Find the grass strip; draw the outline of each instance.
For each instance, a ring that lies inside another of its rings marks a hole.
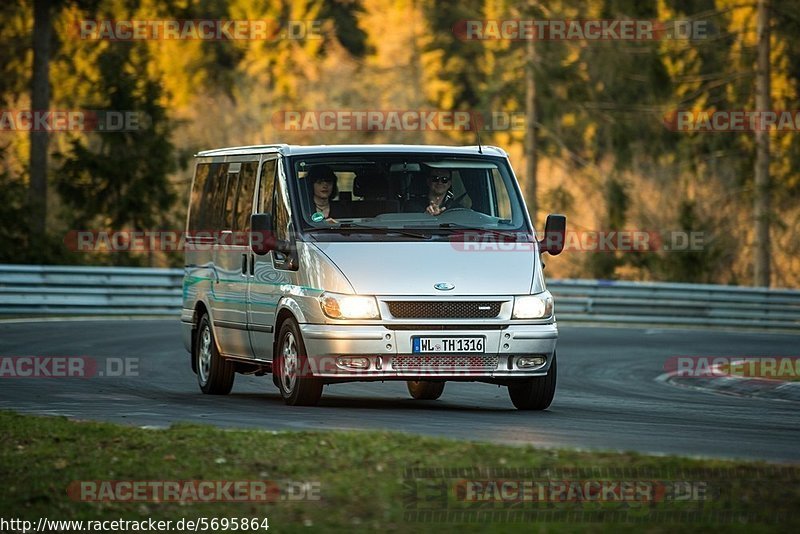
[[[393,432],[280,432],[218,429],[214,427],[181,424],[162,431],[100,423],[0,412],[0,518],[79,520],[215,518],[268,518],[272,531],[513,532],[642,531],[673,532],[678,524],[682,530],[761,532],[800,530],[800,468],[789,466],[618,453],[551,450],[432,438]],[[274,481],[282,494],[271,494],[272,502],[144,502],[140,500],[82,501],[79,492],[67,493],[82,481]],[[233,532],[220,525],[210,531]]]

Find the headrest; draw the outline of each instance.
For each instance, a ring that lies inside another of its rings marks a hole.
[[[386,199],[390,197],[390,191],[388,179],[385,175],[374,171],[366,170],[361,170],[356,174],[353,184],[353,194],[356,196],[371,199]]]

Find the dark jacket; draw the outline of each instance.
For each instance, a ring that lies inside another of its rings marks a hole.
[[[405,204],[402,211],[409,213],[416,212],[425,212],[430,204],[427,193],[424,197],[417,197],[409,199]],[[448,190],[445,194],[438,208],[448,209],[454,207],[454,202],[453,204],[454,196],[452,190]]]

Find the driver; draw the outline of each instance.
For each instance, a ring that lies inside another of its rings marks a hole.
[[[434,216],[439,215],[449,207],[454,195],[451,190],[452,186],[452,175],[450,169],[443,169],[431,168],[428,174],[426,181],[428,187],[427,202],[420,199],[410,201],[405,211],[409,212],[418,211],[423,211]]]
[[[447,209],[449,201],[453,198],[454,195],[451,190],[452,184],[452,178],[450,170],[433,168],[430,173],[427,180],[429,191],[428,197],[429,203],[425,211],[430,214],[435,216],[440,214]]]

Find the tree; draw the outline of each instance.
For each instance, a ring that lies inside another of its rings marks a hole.
[[[527,40],[526,91],[525,101],[526,121],[525,146],[526,164],[526,194],[528,209],[532,223],[536,226],[538,204],[537,199],[537,179],[538,155],[537,150],[536,73],[536,44],[534,39]]]
[[[175,197],[167,178],[169,173],[175,169],[174,148],[170,139],[171,126],[164,108],[160,103],[162,92],[157,81],[141,75],[149,61],[146,47],[141,43],[115,43],[100,53],[97,64],[99,81],[95,92],[96,100],[86,103],[86,107],[104,111],[133,113],[130,131],[93,133],[74,137],[67,151],[58,155],[61,164],[55,184],[64,203],[69,209],[72,228],[114,230],[145,230],[157,227],[172,207]],[[123,255],[115,255],[116,264],[134,260]]]
[[[602,232],[617,232],[625,229],[630,203],[630,198],[627,185],[617,177],[611,176],[605,184],[605,203],[607,211],[601,223]],[[616,251],[608,250],[599,250],[589,254],[587,265],[592,277],[599,279],[616,279],[616,268],[626,262],[620,257]]]
[[[754,285],[769,287],[771,278],[770,209],[770,132],[762,127],[755,131],[756,147],[754,206],[755,236],[754,253]],[[757,25],[758,48],[757,55],[756,86],[756,111],[771,111],[770,54],[770,31],[769,0],[758,0]]]
[[[33,54],[33,68],[31,82],[31,109],[39,113],[50,109],[50,88],[49,73],[52,33],[52,10],[50,0],[33,0],[34,25],[32,38]],[[34,128],[30,132],[29,166],[30,170],[29,200],[30,206],[30,231],[36,248],[36,240],[41,247],[41,239],[46,230],[47,210],[47,173],[49,133],[45,130],[38,131]]]

